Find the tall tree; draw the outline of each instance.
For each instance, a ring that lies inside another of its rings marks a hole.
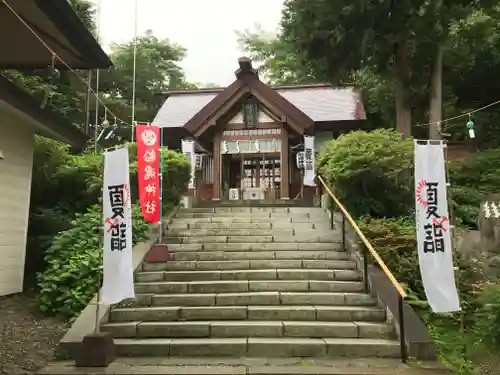
[[[162,94],[167,90],[196,87],[187,81],[184,72],[180,65],[186,54],[186,49],[178,44],[172,43],[167,39],[157,39],[149,29],[144,36],[138,37],[137,42],[136,73],[136,114],[135,118],[139,121],[152,121],[157,111],[163,102]],[[101,79],[100,90],[103,96],[118,113],[122,119],[130,122],[133,93],[134,49],[134,40],[123,44],[112,44],[110,55],[114,65],[110,70],[101,73]]]
[[[332,2],[317,0],[286,0],[282,18],[283,38],[293,43],[296,49],[304,52],[310,60],[323,64],[332,75],[345,79],[353,72],[367,67],[394,84],[397,129],[405,136],[411,135],[412,107],[419,92],[428,86],[436,57],[447,36],[446,27],[452,20],[480,6],[491,6],[492,0],[443,0],[437,4],[437,0],[383,0],[375,2],[367,0],[339,0]]]
[[[368,67],[351,72],[348,77],[340,80],[338,75],[329,74],[324,65],[315,60],[309,60],[294,48],[293,44],[283,38],[283,35],[266,31],[258,26],[253,30],[248,30],[237,32],[241,49],[259,65],[259,69],[263,76],[264,80],[273,85],[279,85],[309,83],[330,83],[334,85],[347,82],[360,88],[364,97],[365,107],[371,127],[390,126],[394,123],[394,94],[389,82]]]

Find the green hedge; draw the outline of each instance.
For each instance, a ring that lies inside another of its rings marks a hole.
[[[339,198],[348,208],[351,214],[355,217],[366,215],[377,218],[406,216],[413,214],[414,206],[413,147],[412,140],[402,140],[398,134],[391,130],[378,130],[371,132],[357,131],[346,134],[329,142],[317,158],[317,169],[334,189]],[[457,224],[476,230],[480,204],[484,201],[488,194],[497,193],[500,187],[500,175],[497,170],[500,165],[500,148],[476,153],[463,160],[457,160],[449,163],[454,211]]]
[[[413,206],[413,182],[412,178],[413,164],[412,141],[408,140],[402,141],[398,134],[390,130],[377,130],[369,133],[362,131],[351,132],[329,142],[317,158],[317,167],[321,175],[333,186],[338,197],[349,209],[353,216],[369,215],[375,217],[392,217],[402,215],[407,215]]]
[[[101,237],[101,207],[99,203],[101,196],[103,173],[103,155],[90,152],[79,155],[71,154],[69,148],[57,142],[37,136],[35,143],[34,172],[33,177],[28,240],[26,273],[28,282],[37,282],[40,289],[39,303],[42,311],[60,315],[66,318],[73,318],[88,303],[97,290],[97,277],[102,256]],[[189,162],[183,154],[164,148],[161,153],[164,170],[163,201],[165,209],[177,205],[183,193],[187,188],[190,172]],[[136,150],[135,144],[128,144],[130,155],[130,176],[132,201],[136,202],[138,198]],[[139,207],[135,203],[133,221],[134,243],[144,238],[147,226],[142,219]]]

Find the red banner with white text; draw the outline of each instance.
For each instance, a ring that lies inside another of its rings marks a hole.
[[[159,128],[155,126],[141,125],[136,125],[136,131],[137,153],[138,182],[140,204],[145,222],[156,223],[160,222],[160,163],[160,137]]]

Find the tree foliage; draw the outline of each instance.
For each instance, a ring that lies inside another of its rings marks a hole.
[[[320,81],[319,73],[313,69],[305,58],[293,50],[291,45],[277,38],[274,33],[267,32],[257,25],[255,30],[236,31],[238,42],[241,48],[248,53],[250,58],[256,63],[260,65],[259,70],[270,84],[275,85],[306,84]]]
[[[260,29],[239,33],[241,46],[249,55],[259,60],[266,77],[272,83],[283,83],[282,77],[290,77],[298,82],[329,82],[333,84],[353,84],[361,89],[371,127],[395,127],[397,122],[396,109],[397,85],[401,82],[395,72],[395,43],[399,41],[398,36],[407,36],[409,77],[404,88],[407,108],[411,113],[411,125],[429,123],[429,106],[430,84],[433,58],[439,45],[443,46],[443,117],[450,117],[479,108],[497,100],[497,82],[489,78],[495,75],[500,65],[500,54],[498,20],[499,8],[495,8],[496,1],[444,1],[441,5],[437,2],[382,1],[378,2],[356,1],[327,2],[319,0],[288,0],[282,19],[283,28],[277,33],[266,33]],[[482,147],[495,147],[500,144],[499,130],[500,114],[496,106],[474,115],[478,145]],[[467,140],[466,117],[443,124],[443,132],[451,134],[451,140]],[[427,137],[427,126],[413,126],[412,132],[415,137]],[[439,6],[439,12],[431,13],[429,6]]]
[[[184,72],[180,65],[186,54],[186,49],[180,45],[172,43],[167,39],[157,39],[149,29],[144,36],[138,37],[137,44],[136,71],[136,120],[151,122],[164,100],[163,95],[167,90],[196,87],[187,82]],[[114,65],[110,70],[102,72],[100,78],[100,90],[105,100],[118,116],[127,122],[131,122],[131,111],[133,95],[134,40],[123,44],[112,44],[111,49],[111,55]]]

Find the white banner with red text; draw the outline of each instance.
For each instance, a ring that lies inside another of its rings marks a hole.
[[[191,176],[188,186],[189,189],[194,189],[195,187],[195,180],[196,162],[195,145],[194,141],[188,140],[184,140],[183,138],[182,143],[182,153],[184,153],[190,162]]]
[[[433,312],[438,313],[460,311],[460,305],[458,293],[455,281],[450,222],[448,210],[447,191],[444,152],[444,143],[440,141],[414,141],[415,169],[416,226],[418,252],[421,276],[427,298]]]
[[[140,204],[143,216],[145,221],[151,223],[159,223],[160,219],[161,190],[160,183],[160,131],[157,126],[137,125],[136,130],[137,154],[138,184]]]
[[[124,147],[113,151],[105,152],[104,156],[103,207],[104,248],[103,257],[103,283],[101,291],[101,301],[108,306],[129,298],[135,298],[132,253],[132,215],[130,191],[129,160],[128,148]]]
[[[315,180],[316,176],[315,171],[315,137],[311,136],[304,136],[304,167],[303,184],[306,186],[310,186],[312,187],[316,186]]]

